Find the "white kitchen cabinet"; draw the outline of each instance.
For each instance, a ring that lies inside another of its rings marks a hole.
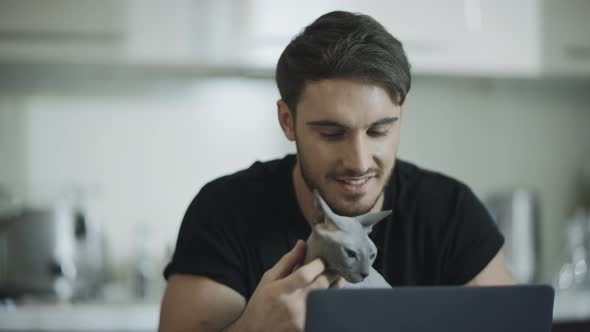
[[[339,7],[347,1],[329,0],[315,1],[311,0],[289,1],[257,0],[248,0],[243,8],[243,16],[242,27],[236,32],[240,35],[239,56],[234,59],[240,66],[270,69],[275,66],[282,51],[293,37],[320,15]]]
[[[301,0],[296,3],[287,1],[261,0],[250,0],[246,9],[245,16],[247,20],[244,27],[241,31],[243,43],[242,60],[246,65],[270,66],[276,63],[280,54],[292,38],[321,15],[334,10],[342,10],[365,13],[370,15],[385,25],[392,34],[402,40],[412,57],[420,56],[424,58],[435,57],[439,63],[444,61],[444,57],[452,43],[450,34],[459,35],[459,39],[464,39],[465,30],[462,24],[461,17],[462,13],[459,4],[463,0],[451,0],[445,1],[423,0],[408,1],[394,0]],[[431,27],[444,27],[448,33],[433,32]]]
[[[430,0],[405,1],[399,0],[387,1],[383,0],[369,0],[361,2],[354,1],[353,9],[370,15],[380,22],[397,38],[402,42],[415,72],[426,73],[459,73],[479,66],[473,45],[482,31],[482,13],[473,1],[455,0],[440,1]]]
[[[180,73],[212,68],[224,73],[234,73],[262,70],[263,76],[272,76],[279,56],[292,37],[322,14],[337,9],[362,12],[373,16],[403,43],[415,73],[432,75],[463,75],[511,77],[570,76],[590,77],[590,0],[412,0],[300,0],[296,2],[281,0],[0,0],[0,64],[88,64],[167,69]]]
[[[543,45],[543,61],[545,72],[560,76],[590,76],[590,1],[584,0],[545,0],[543,10],[543,30],[541,33]]]
[[[229,55],[234,44],[234,31],[236,27],[236,18],[239,2],[230,0],[128,0],[128,8],[127,23],[128,33],[127,54],[131,63],[165,65],[221,65],[229,63]]]
[[[88,0],[55,0],[51,1],[35,0],[0,0],[0,60],[11,62],[56,62],[60,63],[83,62],[89,63],[98,62],[107,62],[119,59],[125,54],[126,42],[126,3],[113,0],[98,1]]]
[[[527,77],[560,76],[590,76],[590,24],[590,1],[582,0],[522,0],[518,1],[502,0],[471,0],[466,2],[478,9],[473,11],[479,14],[480,30],[469,35],[465,42],[465,58],[457,57],[457,65],[462,72],[488,76]]]
[[[168,66],[226,63],[225,54],[229,53],[226,48],[232,46],[233,25],[231,0],[54,0],[0,0],[0,59],[3,63],[64,64],[74,64]]]
[[[456,0],[439,1],[435,0],[417,0],[413,1],[393,0],[345,0],[337,1],[307,0],[299,1],[297,6],[284,1],[262,0],[251,0],[248,15],[249,21],[244,30],[245,40],[244,59],[249,65],[270,66],[275,64],[280,54],[291,38],[304,27],[322,14],[334,10],[344,10],[368,14],[384,25],[392,34],[402,42],[415,72],[424,73],[441,73],[466,71],[472,68],[480,68],[482,60],[478,49],[474,49],[483,31],[482,11],[474,1]]]
[[[562,76],[590,76],[590,0],[516,0],[416,0],[412,1],[394,0],[344,0],[340,1],[302,0],[296,6],[285,1],[261,0],[250,0],[249,4],[248,21],[243,30],[243,61],[247,64],[270,68],[274,67],[281,51],[295,34],[321,14],[338,9],[362,12],[373,16],[403,43],[415,73],[515,77]]]

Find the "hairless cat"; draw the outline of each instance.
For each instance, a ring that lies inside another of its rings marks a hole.
[[[351,288],[387,288],[391,287],[385,280],[372,266],[377,254],[377,250],[369,235],[374,225],[391,214],[391,210],[373,213],[369,213],[354,217],[348,217],[335,214],[322,198],[317,190],[314,190],[314,212],[312,218],[312,231],[306,243],[305,264],[318,257],[322,258],[326,264],[328,271],[335,273],[347,280],[344,287]]]

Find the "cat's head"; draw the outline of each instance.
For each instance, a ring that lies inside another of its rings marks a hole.
[[[351,283],[358,283],[368,276],[372,265],[376,257],[377,250],[374,244],[368,236],[375,224],[391,214],[391,210],[374,213],[369,213],[354,217],[348,217],[335,214],[319,194],[317,190],[314,190],[314,213],[312,222],[313,228],[312,232],[317,244],[318,255],[324,258],[328,266],[328,270],[336,273]]]

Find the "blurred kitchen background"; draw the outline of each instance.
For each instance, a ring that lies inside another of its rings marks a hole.
[[[274,81],[274,67],[280,53],[294,35],[321,14],[338,8],[370,14],[403,42],[413,68],[413,85],[407,100],[399,157],[464,180],[482,199],[507,236],[507,255],[518,283],[550,283],[557,289],[555,320],[567,325],[590,320],[590,92],[590,0],[413,0],[310,0],[288,1],[254,0],[0,0],[0,296],[0,330],[52,329],[57,330],[156,330],[159,300],[165,283],[161,272],[173,250],[180,222],[190,199],[211,179],[246,167],[257,160],[275,159],[296,150],[283,136],[276,118],[277,90]]]

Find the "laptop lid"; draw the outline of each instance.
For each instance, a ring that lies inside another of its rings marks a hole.
[[[424,332],[428,331],[479,332],[551,332],[554,292],[551,287],[543,285],[520,285],[514,286],[469,287],[452,286],[446,287],[407,287],[388,289],[333,289],[313,291],[308,295],[307,302],[305,332],[325,332],[368,331],[372,332],[393,331]]]

